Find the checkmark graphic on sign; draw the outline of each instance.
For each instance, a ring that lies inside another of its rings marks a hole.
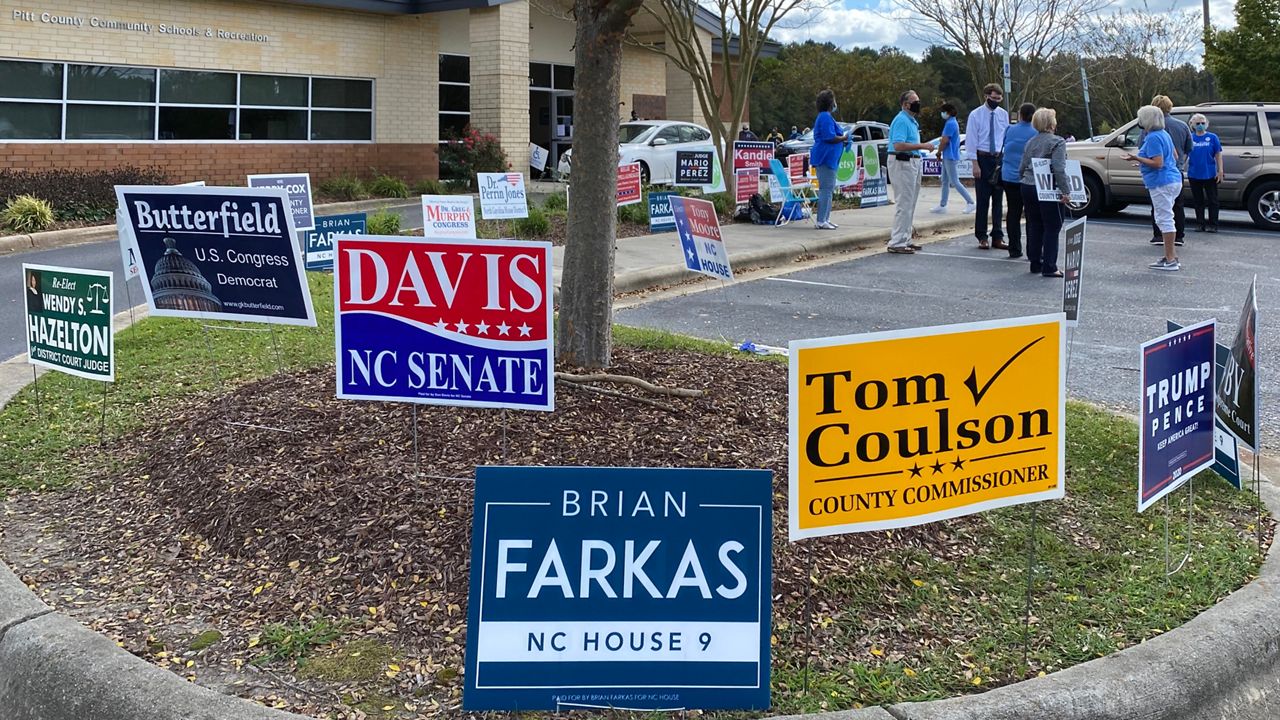
[[[979,390],[978,385],[978,379],[976,365],[964,383],[973,397],[975,406],[979,404],[992,385],[1015,360],[1032,347],[1044,339],[1043,335],[1020,349],[1001,365]]]

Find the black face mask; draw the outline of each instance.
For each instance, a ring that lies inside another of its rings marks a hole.
[[[994,110],[999,106],[1000,102],[994,99],[988,98],[986,103],[990,109]]]
[[[918,101],[911,102],[908,106],[909,111],[917,115],[921,110],[921,102],[917,100]]]

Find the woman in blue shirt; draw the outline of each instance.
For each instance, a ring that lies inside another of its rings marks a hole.
[[[818,205],[815,217],[815,226],[819,229],[836,229],[838,226],[830,221],[831,205],[836,179],[836,173],[849,136],[845,133],[841,133],[832,113],[838,108],[833,93],[830,89],[824,89],[818,95],[816,101],[817,116],[813,129],[814,143],[811,151],[810,164],[816,171],[818,183]]]
[[[966,202],[964,213],[974,213],[975,206],[972,198],[958,177],[957,166],[960,159],[960,146],[959,129],[955,106],[945,102],[940,108],[940,114],[945,123],[936,156],[942,160],[941,184],[942,190],[940,204],[929,211],[936,214],[945,214],[950,189],[954,188]]]
[[[1224,178],[1223,169],[1222,146],[1217,135],[1211,132],[1207,132],[1209,124],[1205,115],[1196,112],[1191,118],[1189,123],[1193,132],[1191,138],[1191,149],[1187,166],[1187,173],[1194,202],[1197,222],[1199,232],[1218,233],[1219,208],[1218,185]],[[1208,222],[1206,227],[1205,209],[1208,208]]]
[[[1173,143],[1165,128],[1165,117],[1160,108],[1150,105],[1139,108],[1137,115],[1139,125],[1147,132],[1137,155],[1125,154],[1124,159],[1134,161],[1140,169],[1144,184],[1150,194],[1155,222],[1162,235],[1165,256],[1148,266],[1153,269],[1164,271],[1180,271],[1180,264],[1175,252],[1176,229],[1173,211],[1174,203],[1182,190],[1182,175],[1175,158]]]

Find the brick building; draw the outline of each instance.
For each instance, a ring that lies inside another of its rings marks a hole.
[[[174,182],[194,180],[242,184],[247,173],[308,170],[316,181],[338,174],[367,175],[374,170],[413,179],[437,177],[437,148],[443,133],[468,125],[497,135],[514,169],[526,166],[530,141],[551,150],[552,161],[573,143],[574,30],[568,0],[297,0],[38,0],[33,4],[7,7],[0,18],[0,169],[101,168],[125,165],[160,166]],[[619,115],[702,121],[691,80],[657,53],[638,46],[625,47]],[[637,34],[661,39],[662,28],[644,15],[637,16]]]

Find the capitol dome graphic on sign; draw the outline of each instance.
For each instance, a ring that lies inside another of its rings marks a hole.
[[[151,277],[152,294],[156,308],[163,309],[212,312],[223,311],[222,303],[212,292],[212,286],[195,264],[181,254],[173,238],[167,237],[163,240],[167,249],[156,264]]]

